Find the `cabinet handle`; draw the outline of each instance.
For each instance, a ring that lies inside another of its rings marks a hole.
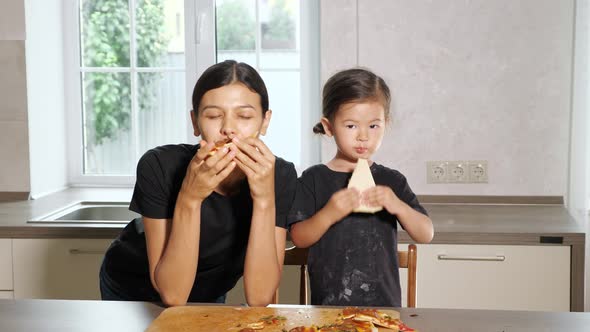
[[[98,250],[94,250],[76,249],[69,249],[69,253],[72,255],[103,255],[104,253],[104,251]]]
[[[505,261],[505,256],[503,255],[491,256],[457,256],[440,254],[439,256],[438,254],[438,260],[457,261]]]

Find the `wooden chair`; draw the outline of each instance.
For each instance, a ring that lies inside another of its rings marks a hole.
[[[398,251],[399,268],[408,268],[407,297],[407,307],[415,308],[416,304],[416,279],[417,257],[417,248],[415,244],[408,244],[408,251]],[[309,304],[308,298],[309,297],[307,266],[307,260],[308,248],[304,249],[295,247],[286,248],[285,255],[284,265],[291,265],[300,266],[300,298],[299,303],[303,305]],[[279,297],[279,290],[277,289],[272,303],[278,303]]]

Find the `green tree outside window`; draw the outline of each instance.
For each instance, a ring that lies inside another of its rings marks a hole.
[[[127,0],[84,0],[82,4],[81,22],[83,55],[82,62],[86,67],[130,67],[130,28],[128,4]],[[86,75],[84,82],[87,93],[85,104],[87,112],[86,122],[93,125],[86,128],[88,141],[98,145],[106,139],[113,139],[122,131],[129,130],[130,124],[131,106],[130,75],[123,73],[92,73]],[[135,11],[136,29],[137,66],[155,67],[159,65],[165,55],[169,38],[165,32],[164,0],[139,0]],[[150,79],[142,79],[140,87],[137,92],[139,109],[148,110],[153,108],[158,79],[157,75],[149,75]]]

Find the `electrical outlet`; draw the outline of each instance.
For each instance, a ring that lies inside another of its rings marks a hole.
[[[449,161],[447,165],[448,165],[448,182],[453,183],[468,183],[470,178],[469,177],[469,173],[467,163],[463,161]]]
[[[448,178],[447,162],[443,161],[427,161],[427,183],[446,183]]]
[[[483,160],[478,161],[469,161],[469,182],[474,183],[488,183],[488,168],[487,161]]]

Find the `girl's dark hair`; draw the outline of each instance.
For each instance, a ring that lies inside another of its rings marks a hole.
[[[197,113],[201,99],[205,93],[211,90],[237,82],[241,83],[260,96],[263,115],[269,108],[269,103],[267,90],[264,82],[256,70],[246,63],[239,63],[234,60],[225,60],[206,69],[197,81],[192,93],[192,103],[193,111]]]
[[[344,104],[352,102],[378,101],[382,103],[385,110],[385,118],[389,119],[391,97],[389,88],[383,79],[369,70],[360,68],[355,68],[341,71],[332,76],[325,84],[323,89],[322,104],[322,115],[330,121],[333,121],[335,115],[339,108]],[[319,134],[326,134],[320,121],[313,128],[313,132]]]

